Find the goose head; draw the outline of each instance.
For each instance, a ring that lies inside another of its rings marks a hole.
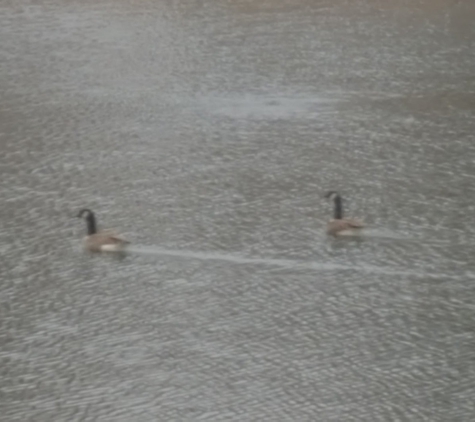
[[[330,191],[325,194],[325,198],[332,200],[333,200],[334,204],[334,219],[339,219],[337,220],[343,219],[343,210],[342,199],[338,192],[334,191]]]
[[[327,199],[334,200],[338,197],[340,197],[339,193],[335,191],[329,191],[325,194],[325,198]]]
[[[81,209],[77,215],[76,217],[78,218],[82,218],[87,219],[94,215],[92,211],[89,209]]]
[[[96,221],[94,213],[89,209],[81,209],[78,214],[77,216],[78,218],[82,218],[86,221],[87,225],[87,231],[88,235],[92,235],[96,233],[97,232]]]

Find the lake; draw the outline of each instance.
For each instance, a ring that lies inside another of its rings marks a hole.
[[[2,83],[0,110],[0,276],[0,421],[35,421],[472,421],[475,413],[475,223],[475,3],[444,0],[399,1],[345,0],[105,1],[22,0],[0,4],[0,79]],[[119,229],[133,244],[125,257],[90,255],[80,249],[86,225],[75,216],[84,207],[95,210],[100,226]],[[369,229],[359,238],[329,238],[324,230],[334,208],[323,196],[329,189],[341,192],[347,215],[364,219]]]

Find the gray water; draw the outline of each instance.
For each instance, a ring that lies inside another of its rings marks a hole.
[[[475,3],[469,1],[273,0],[133,1],[21,0],[0,3],[0,198],[0,274],[0,421],[17,421],[473,421],[475,417],[475,226],[473,217],[475,209]],[[75,216],[82,206],[95,210],[101,225],[118,229],[134,244],[126,257],[88,255],[79,246],[86,227]],[[323,230],[333,208],[322,196],[331,188],[343,193],[348,215],[364,218],[370,230],[360,239],[328,239]]]

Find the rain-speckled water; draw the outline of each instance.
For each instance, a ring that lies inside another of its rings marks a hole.
[[[475,420],[475,114],[475,3],[468,1],[284,0],[164,1],[20,0],[0,2],[0,197],[0,421],[18,421],[471,421]],[[119,228],[134,246],[123,259],[86,254],[79,247],[85,224],[74,217],[82,206],[94,209],[103,226]],[[363,238],[328,239],[323,230],[333,208],[322,196],[331,188],[342,192],[349,215],[363,217],[370,229]]]

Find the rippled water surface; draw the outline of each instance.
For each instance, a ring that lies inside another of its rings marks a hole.
[[[446,0],[398,1],[239,0],[209,1],[82,1],[39,0],[0,3],[0,174],[0,361],[0,420],[9,421],[383,421],[474,421],[475,386],[475,183],[475,2]],[[74,217],[82,206],[95,209],[101,225],[120,229],[134,245],[126,257],[90,256],[79,248],[85,224]],[[328,239],[323,232],[333,208],[322,196],[330,188],[343,193],[348,214],[364,218],[370,229],[361,239]]]

